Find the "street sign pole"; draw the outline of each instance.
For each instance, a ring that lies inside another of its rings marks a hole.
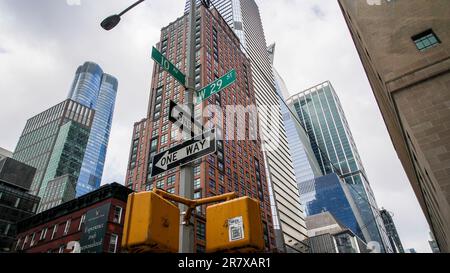
[[[189,24],[189,30],[187,54],[187,81],[185,95],[185,101],[189,107],[192,115],[194,114],[194,109],[193,98],[195,90],[195,27],[196,21],[195,17],[196,5],[196,0],[190,0]],[[180,245],[179,247],[180,253],[194,253],[194,227],[192,222],[184,223],[184,215],[188,208],[184,205],[180,205],[180,211],[182,212],[180,216]],[[192,200],[194,197],[194,190],[193,179],[194,177],[192,165],[188,164],[180,168],[180,175],[179,195]]]

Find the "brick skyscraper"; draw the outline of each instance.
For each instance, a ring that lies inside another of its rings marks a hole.
[[[194,163],[194,176],[195,198],[201,198],[234,191],[241,196],[250,196],[261,201],[262,216],[266,243],[266,251],[275,250],[275,240],[264,160],[258,130],[255,138],[236,141],[237,130],[232,130],[235,137],[229,135],[227,125],[235,127],[237,123],[248,120],[244,129],[249,134],[248,127],[255,126],[247,115],[231,117],[234,122],[226,122],[230,117],[226,109],[228,105],[247,107],[256,105],[256,98],[254,90],[250,61],[241,50],[238,38],[217,11],[198,6],[196,25],[196,72],[195,77],[197,90],[234,69],[237,73],[237,82],[195,107],[195,117],[203,116],[204,124],[212,118],[220,120],[217,127],[219,136],[217,152]],[[154,178],[150,175],[153,155],[162,152],[182,142],[177,140],[177,136],[181,132],[168,120],[170,99],[179,104],[184,103],[184,88],[155,63],[153,71],[152,84],[147,118],[135,124],[134,129],[126,181],[127,186],[137,191],[150,190],[156,187],[178,195],[179,169],[169,170],[164,174]],[[186,49],[188,29],[188,18],[184,16],[162,29],[158,50],[182,71],[186,71]],[[203,252],[205,245],[205,208],[199,208],[195,223],[196,252]],[[218,115],[204,110],[207,105],[217,105],[222,111],[223,115]]]
[[[240,40],[244,52],[252,64],[253,84],[256,98],[261,129],[261,135],[266,165],[266,175],[268,182],[272,208],[273,221],[278,251],[291,253],[308,252],[307,246],[303,243],[307,237],[306,227],[303,209],[300,201],[291,154],[289,147],[281,108],[282,102],[279,96],[274,79],[273,68],[268,51],[263,24],[259,8],[255,0],[211,0],[212,5],[221,15]],[[190,1],[186,1],[185,11],[189,11]],[[201,1],[196,0],[198,5]]]

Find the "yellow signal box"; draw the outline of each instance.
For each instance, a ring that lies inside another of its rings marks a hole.
[[[264,242],[262,222],[259,201],[248,197],[244,197],[207,207],[206,212],[206,252],[210,253],[219,252],[238,252],[242,253],[255,252],[262,252],[264,249]]]
[[[178,252],[179,248],[179,236],[180,214],[179,208],[170,202],[153,192],[143,192],[130,194],[128,198],[122,242],[122,247],[130,252],[136,253],[143,252]]]

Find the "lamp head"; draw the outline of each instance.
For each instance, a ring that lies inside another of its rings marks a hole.
[[[101,22],[101,27],[106,30],[108,31],[114,28],[120,22],[121,18],[119,15],[113,15],[108,17]]]

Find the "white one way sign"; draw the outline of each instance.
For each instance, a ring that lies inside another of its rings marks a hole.
[[[216,143],[215,136],[213,132],[208,132],[203,135],[191,139],[166,151],[156,155],[153,157],[152,166],[152,177],[157,176],[163,173],[168,170],[184,165],[197,159],[210,154],[216,152]]]

